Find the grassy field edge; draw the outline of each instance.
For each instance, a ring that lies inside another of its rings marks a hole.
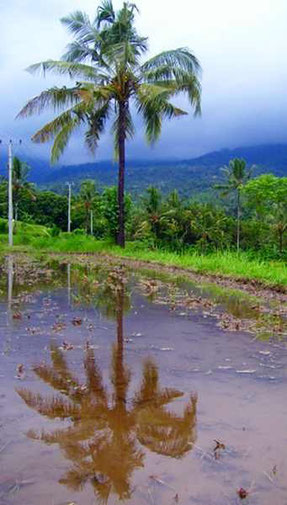
[[[0,253],[19,252],[38,253],[36,252],[59,253],[98,254],[140,261],[153,264],[189,270],[198,274],[226,277],[243,281],[255,281],[270,287],[287,289],[287,267],[285,262],[261,260],[245,252],[237,253],[232,251],[218,252],[203,255],[195,251],[182,254],[148,248],[145,244],[138,242],[129,242],[124,250],[109,242],[95,239],[84,235],[78,236],[63,234],[58,237],[49,237],[45,236],[31,237],[27,241],[15,238],[15,246],[12,250],[7,247],[3,240],[0,241]]]

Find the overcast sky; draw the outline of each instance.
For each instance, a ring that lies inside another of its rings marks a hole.
[[[265,143],[287,142],[287,65],[286,61],[287,49],[287,0],[137,0],[140,14],[137,18],[138,31],[149,38],[149,54],[153,55],[164,49],[188,46],[200,60],[203,69],[202,117],[195,119],[191,115],[166,123],[161,139],[152,149],[146,145],[140,126],[135,140],[128,145],[129,157],[160,158],[187,158],[215,149]],[[15,121],[16,114],[28,99],[52,85],[58,85],[62,82],[55,76],[44,79],[27,73],[24,69],[30,64],[50,58],[59,60],[70,38],[59,20],[63,16],[75,10],[84,10],[93,17],[98,3],[94,0],[0,0],[0,66],[1,70],[0,89],[0,138],[6,140],[12,136],[15,140],[21,137],[26,151],[41,157],[48,150],[38,145],[34,146],[29,141],[31,134],[45,122],[45,116]],[[92,160],[78,137],[71,142],[61,163],[71,163]],[[103,139],[97,155],[98,160],[111,158],[111,145],[109,133]],[[114,0],[114,6],[119,7],[122,2]]]

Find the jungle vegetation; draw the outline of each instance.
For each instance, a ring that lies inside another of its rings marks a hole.
[[[232,160],[223,172],[226,176],[226,182],[213,190],[219,194],[216,202],[204,203],[193,198],[181,198],[176,190],[164,196],[157,187],[151,186],[137,199],[125,193],[126,232],[128,241],[143,244],[150,250],[163,250],[182,253],[196,250],[201,254],[207,254],[214,251],[238,250],[239,245],[241,251],[251,251],[261,258],[285,258],[287,242],[287,178],[266,174],[256,177],[250,177],[250,170],[243,160]],[[110,240],[112,244],[117,242],[118,226],[118,210],[117,187],[111,186],[99,189],[95,180],[86,180],[81,183],[80,191],[73,193],[71,205],[72,236],[90,235],[99,240]],[[42,191],[27,181],[28,170],[27,165],[19,160],[13,160],[18,172],[13,185],[13,195],[16,206],[18,224],[14,228],[15,236],[21,223],[44,226],[47,234],[55,237],[67,231],[68,196],[48,191]],[[0,232],[4,236],[7,231],[7,180],[3,178],[0,184]],[[237,186],[230,182],[232,168],[237,169],[239,164],[241,173],[241,183]],[[238,210],[238,189],[240,193],[240,207]],[[240,233],[240,243],[238,244],[238,233]]]

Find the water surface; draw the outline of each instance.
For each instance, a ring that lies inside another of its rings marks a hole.
[[[242,293],[224,291],[216,286],[197,286],[181,281],[171,281],[117,267],[101,264],[90,267],[52,263],[43,264],[10,257],[2,266],[0,285],[0,349],[1,353],[0,390],[0,503],[7,505],[117,504],[122,500],[133,505],[186,504],[215,505],[243,503],[266,505],[287,504],[287,404],[286,400],[287,354],[284,317],[275,327],[265,317],[275,317],[258,310],[258,302]],[[265,326],[258,334],[234,329],[234,318],[253,322],[251,328]],[[242,501],[237,493],[240,487],[247,491],[248,497]],[[232,323],[229,328],[222,329],[229,317]]]

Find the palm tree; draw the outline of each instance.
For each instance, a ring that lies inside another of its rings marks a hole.
[[[205,253],[208,243],[213,243],[217,246],[223,244],[225,232],[224,225],[227,220],[225,213],[217,210],[211,205],[202,203],[204,204],[193,205],[192,214],[190,221],[191,230],[199,237],[197,244],[200,248],[202,253]]]
[[[96,187],[94,181],[90,180],[86,180],[81,183],[80,192],[79,196],[84,205],[85,212],[86,230],[87,235],[89,228],[89,222],[90,224],[90,233],[93,234],[92,226],[93,212],[93,205],[95,201],[97,194]]]
[[[39,113],[51,106],[55,110],[65,110],[33,135],[33,141],[42,143],[54,139],[51,155],[52,162],[56,162],[66,147],[73,131],[86,125],[85,140],[88,148],[94,152],[108,119],[114,117],[112,128],[115,146],[115,152],[119,162],[118,181],[118,224],[117,243],[124,248],[125,242],[125,217],[124,200],[126,145],[126,140],[134,135],[134,127],[131,111],[141,114],[144,120],[146,137],[149,143],[156,142],[161,132],[163,119],[186,115],[185,111],[172,104],[170,100],[180,93],[186,93],[195,115],[200,113],[201,88],[199,79],[200,65],[196,57],[186,48],[165,51],[143,63],[140,58],[147,50],[147,39],[139,36],[134,26],[136,5],[125,2],[120,10],[116,13],[110,0],[105,0],[98,9],[95,20],[91,21],[85,13],[78,11],[61,20],[75,38],[69,46],[61,61],[48,60],[28,67],[30,72],[49,71],[77,80],[73,86],[53,87],[44,91],[26,104],[18,115],[24,117]]]
[[[241,192],[244,186],[248,181],[252,175],[253,167],[247,171],[246,163],[244,159],[235,158],[229,161],[229,165],[222,168],[222,172],[226,175],[226,183],[216,185],[215,188],[218,189],[223,190],[222,195],[226,196],[231,193],[235,192],[236,196],[237,229],[237,252],[239,252],[240,246],[240,228],[241,206]]]
[[[32,200],[36,200],[33,189],[34,188],[33,184],[27,182],[27,177],[30,169],[27,163],[22,161],[17,157],[13,157],[13,165],[12,172],[13,176],[12,180],[13,194],[13,199],[15,211],[15,221],[18,222],[18,212],[19,204],[21,197],[21,195],[25,194],[29,196]]]
[[[147,215],[148,221],[151,227],[152,232],[155,234],[156,238],[158,238],[160,225],[161,210],[162,204],[161,199],[162,201],[162,196],[159,190],[155,186],[151,186],[146,190],[147,196],[143,197],[143,202],[145,210]]]

